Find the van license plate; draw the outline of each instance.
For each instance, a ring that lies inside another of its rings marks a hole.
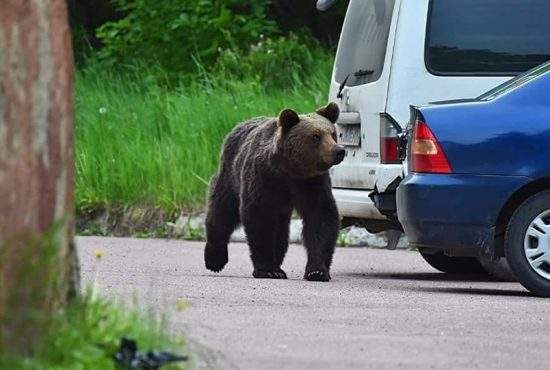
[[[359,146],[361,141],[361,129],[360,125],[339,125],[338,143],[347,146]]]

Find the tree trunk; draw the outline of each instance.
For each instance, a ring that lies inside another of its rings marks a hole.
[[[49,317],[52,311],[66,303],[69,295],[77,292],[78,276],[73,234],[73,93],[72,73],[73,65],[65,0],[3,0],[0,9],[0,349],[17,352],[30,347],[44,329],[32,317]]]

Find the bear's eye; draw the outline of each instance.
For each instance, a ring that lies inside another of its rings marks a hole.
[[[316,143],[320,143],[321,139],[321,135],[319,134],[313,134],[312,137],[312,142],[318,144]]]

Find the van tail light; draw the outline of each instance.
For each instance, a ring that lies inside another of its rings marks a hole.
[[[451,167],[444,152],[439,143],[427,124],[417,117],[413,131],[413,138],[411,144],[410,151],[411,159],[410,163],[412,172],[427,173],[440,173],[445,174],[452,173]]]
[[[399,132],[396,127],[399,127],[395,121],[390,116],[386,114],[382,114],[380,117],[380,158],[382,164],[398,164],[402,162],[399,158],[398,137]]]

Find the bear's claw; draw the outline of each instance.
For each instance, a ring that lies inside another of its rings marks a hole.
[[[315,270],[307,272],[306,273],[304,277],[304,278],[309,281],[321,281],[326,282],[330,280],[331,278],[328,272],[319,270]]]
[[[287,275],[286,274],[282,269],[277,269],[279,270],[272,271],[254,270],[253,275],[254,278],[258,278],[277,279],[287,279]]]

